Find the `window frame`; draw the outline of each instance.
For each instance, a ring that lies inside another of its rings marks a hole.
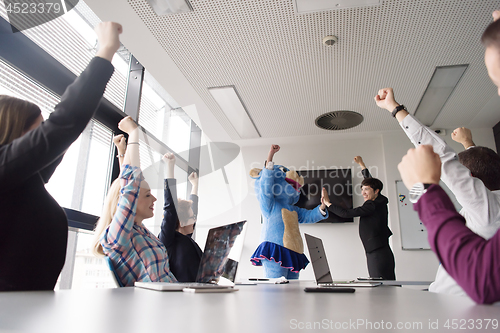
[[[5,62],[56,95],[61,96],[67,87],[78,77],[22,33],[12,33],[11,26],[4,18],[0,17],[0,57]],[[117,126],[118,122],[129,114],[137,120],[140,110],[125,106],[128,113],[121,110],[108,100],[103,97],[93,118],[111,130],[114,134],[121,133]],[[131,86],[126,88],[127,93],[125,100],[131,101],[132,95],[136,101],[140,101],[142,82],[139,83],[131,76],[144,69],[132,55],[129,66],[128,83],[135,81],[135,89]],[[93,230],[98,217],[90,214],[79,212],[80,214],[72,214],[72,219],[68,218],[69,227],[89,230]],[[189,174],[194,171],[198,172],[199,164],[199,157],[192,156],[195,163],[190,163],[176,153],[177,165]],[[168,146],[145,129],[141,127],[152,148],[157,151],[173,151]],[[200,150],[192,147],[198,147],[201,140],[201,130],[191,120],[191,132],[190,149]],[[117,159],[114,158],[108,185],[119,176],[119,167]],[[67,208],[63,209],[70,211],[75,211]],[[142,81],[144,76],[140,75]]]
[[[0,59],[46,89],[58,96],[62,96],[67,87],[78,77],[34,42],[20,32],[13,33],[9,22],[0,16]],[[63,207],[68,217],[68,245],[65,265],[61,272],[59,289],[71,289],[72,284],[76,250],[79,230],[93,230],[99,217],[94,215]],[[112,131],[114,135],[122,133],[117,126],[120,120],[129,115],[133,116],[136,122],[140,112],[140,108],[124,108],[129,114],[121,110],[104,97],[103,97],[92,119],[96,120]],[[194,171],[199,172],[199,167],[201,135],[201,129],[191,120],[191,131],[189,147],[190,151],[189,155],[190,163],[176,153],[177,165],[189,174]],[[135,78],[138,70],[144,73],[144,69],[131,54],[129,66],[125,99],[125,105],[132,95],[140,104],[144,74],[140,76],[140,83]],[[155,150],[161,153],[173,150],[141,126],[140,127],[149,140],[148,144]],[[119,167],[118,158],[113,158],[112,164],[108,170],[107,187],[119,176]],[[135,81],[133,85],[139,89],[129,86],[131,81]],[[188,181],[188,193],[192,190]],[[115,156],[118,151],[113,147]]]

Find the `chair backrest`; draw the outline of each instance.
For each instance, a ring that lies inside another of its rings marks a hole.
[[[124,287],[119,278],[115,270],[111,260],[107,255],[105,258],[107,265],[110,270],[112,274],[112,277],[117,287]]]

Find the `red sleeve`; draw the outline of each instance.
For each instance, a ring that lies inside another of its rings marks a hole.
[[[436,254],[445,269],[475,302],[488,304],[500,301],[500,233],[498,232],[488,241],[477,235],[465,226],[465,220],[456,210],[452,202],[442,188],[433,184],[414,206],[427,229],[430,246]]]

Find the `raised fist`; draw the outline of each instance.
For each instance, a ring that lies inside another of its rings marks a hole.
[[[378,93],[374,98],[376,102],[377,106],[378,106],[391,112],[399,105],[395,100],[393,90],[392,88],[382,88],[384,89],[380,89]]]
[[[126,140],[123,134],[120,134],[113,137],[113,142],[117,148],[119,154],[124,154],[126,150]]]
[[[129,116],[128,116],[124,118],[118,123],[118,128],[122,131],[128,134],[129,134],[134,131],[138,127],[134,120]]]

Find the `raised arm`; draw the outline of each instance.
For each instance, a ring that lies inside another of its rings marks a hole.
[[[456,152],[438,135],[431,129],[423,124],[405,110],[401,110],[396,113],[396,117],[405,133],[416,147],[423,145],[431,145],[435,153],[439,154],[442,164],[442,170],[441,179],[453,193],[462,207],[467,210],[468,214],[475,215],[475,221],[483,221],[483,226],[488,225],[490,221],[493,221],[499,218],[499,211],[491,204],[489,210],[479,209],[476,207],[481,206],[486,202],[494,201],[493,194],[486,187],[482,181],[476,177],[472,177],[470,170],[459,162]],[[375,100],[378,106],[392,112],[395,107],[400,105],[395,101],[392,88],[385,88],[380,90]]]
[[[378,94],[374,98],[377,106],[388,111],[392,113],[396,111],[395,116],[397,120],[401,123],[406,117],[409,113],[404,108],[396,112],[397,107],[401,105],[395,101],[394,93],[392,88],[384,88],[379,90]]]
[[[113,142],[115,145],[117,149],[119,162],[120,168],[123,166],[124,157],[126,152],[127,146],[126,140],[123,134],[119,134],[119,135],[113,137]]]
[[[354,156],[354,161],[360,166],[362,170],[362,174],[364,178],[371,178],[371,175],[363,160],[361,156],[356,156],[355,158]]]
[[[58,159],[79,136],[95,112],[105,89],[107,83],[113,72],[113,67],[108,59],[110,54],[115,52],[119,48],[115,44],[121,31],[121,25],[114,23],[100,23],[96,28],[101,47],[107,51],[101,55],[94,58],[76,80],[66,89],[54,111],[46,121],[36,128],[7,144],[0,147],[0,181],[3,191],[18,186],[30,177],[55,163]],[[48,181],[55,167],[45,173],[44,181]]]
[[[119,129],[123,131],[129,135],[129,143],[124,158],[124,163],[120,177],[121,189],[116,212],[108,228],[105,232],[103,237],[103,241],[113,247],[126,247],[130,241],[131,233],[134,223],[136,212],[137,200],[140,189],[140,184],[143,179],[140,167],[139,152],[138,137],[139,129],[131,117],[124,117],[118,125]],[[107,245],[103,243],[103,248]]]
[[[385,109],[393,114],[397,120],[407,136],[416,147],[422,145],[431,145],[436,153],[440,156],[442,162],[453,160],[456,160],[456,152],[448,146],[444,140],[431,129],[423,124],[407,112],[406,109],[400,109],[401,105],[395,101],[394,93],[392,88],[384,88],[379,91],[375,98],[376,103],[380,108]]]
[[[451,135],[452,139],[457,142],[462,144],[465,150],[471,147],[476,146],[472,139],[472,135],[470,129],[463,127],[461,127],[454,130]]]
[[[165,162],[166,166],[166,178],[169,179],[175,179],[175,175],[174,174],[176,159],[174,154],[172,153],[167,153],[162,157],[162,161]]]
[[[500,235],[498,231],[488,242],[466,227],[464,218],[456,212],[455,208],[448,196],[438,185],[441,169],[439,158],[432,150],[432,146],[421,146],[416,149],[410,149],[398,166],[401,176],[406,187],[410,190],[415,183],[434,184],[420,198],[414,206],[427,229],[430,246],[446,270],[473,300],[478,303],[492,303],[500,300],[500,281],[498,277],[500,273]]]
[[[174,240],[177,226],[178,216],[176,211],[177,203],[176,180],[174,177],[175,164],[176,160],[174,154],[168,153],[163,156],[162,160],[166,163],[166,168],[167,178],[164,182],[164,212],[160,232],[158,237],[167,248],[171,246]]]
[[[101,22],[96,26],[95,31],[97,35],[99,44],[99,48],[96,53],[96,57],[99,57],[107,60],[111,62],[115,53],[119,49],[120,45],[119,35],[123,32],[123,28],[120,24],[112,22]]]
[[[346,218],[366,216],[372,215],[376,211],[376,207],[375,203],[371,200],[367,200],[362,206],[356,208],[350,209],[345,209],[339,206],[333,205],[330,201],[328,194],[324,187],[322,190],[322,195],[324,204],[328,207],[328,210],[338,216]]]
[[[270,149],[268,155],[265,168],[261,172],[261,176],[259,182],[260,184],[258,197],[262,212],[269,212],[274,204],[274,196],[273,192],[274,178],[274,165],[273,158],[276,153],[280,150],[280,146],[272,144]]]
[[[267,162],[266,164],[270,162],[273,162],[273,158],[276,153],[280,150],[280,146],[278,145],[273,145],[275,144],[271,145],[270,152],[269,150],[268,156],[266,162]]]
[[[40,171],[40,174],[44,182],[44,183],[48,183],[48,182],[58,166],[62,160],[64,156],[64,154],[62,154],[55,160],[50,164]]]
[[[420,199],[414,207],[418,212],[420,217],[428,232],[428,237],[431,247],[448,273],[476,303],[488,303],[500,302],[500,256],[500,232],[498,231],[488,242],[465,226],[465,219],[456,211],[452,202],[441,187],[434,185]]]
[[[324,205],[322,204],[315,207],[317,208],[312,209],[298,208],[300,207],[293,206],[296,211],[297,211],[299,223],[309,224],[310,223],[315,223],[325,219],[328,218],[328,210],[326,210],[326,207],[322,208],[319,208]],[[324,214],[320,211],[323,210],[325,214]]]
[[[196,217],[198,214],[198,202],[199,204],[198,195],[198,190],[199,178],[196,172],[192,172],[188,177],[189,182],[190,182],[192,187],[191,192],[189,199],[193,202],[192,207],[193,213]]]

